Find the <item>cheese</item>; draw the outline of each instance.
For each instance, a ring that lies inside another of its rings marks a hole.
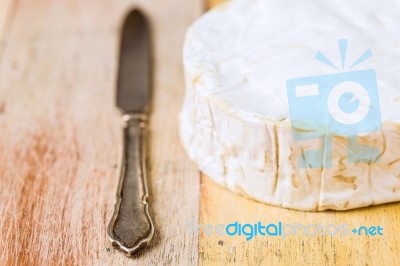
[[[264,203],[306,211],[320,211],[328,209],[344,210],[400,200],[400,74],[400,16],[400,3],[395,0],[373,1],[351,0],[304,1],[288,0],[237,0],[227,2],[205,14],[191,26],[187,32],[184,48],[184,62],[186,89],[184,101],[180,116],[180,136],[187,153],[203,172],[218,183],[233,191]],[[351,70],[375,69],[378,86],[382,131],[359,134],[357,141],[361,144],[373,146],[381,151],[377,162],[348,163],[348,140],[346,136],[332,136],[332,166],[319,168],[305,168],[299,166],[299,158],[305,150],[312,148],[327,152],[327,145],[322,137],[299,142],[293,138],[286,85],[287,80],[294,78],[340,73],[348,71],[349,64],[356,61],[367,48],[374,52],[372,56]],[[338,48],[337,39],[348,39],[348,46],[346,58],[347,68],[342,69],[342,63]],[[339,69],[333,68],[314,59],[319,50]]]

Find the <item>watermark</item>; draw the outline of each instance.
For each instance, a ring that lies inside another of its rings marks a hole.
[[[368,49],[344,72],[348,40],[338,40],[342,66],[342,71],[337,73],[289,79],[286,84],[293,139],[297,141],[322,138],[324,148],[320,150],[306,150],[299,156],[298,163],[300,168],[327,168],[332,167],[332,136],[344,136],[348,138],[347,148],[348,152],[347,163],[368,162],[375,162],[379,160],[380,151],[375,147],[357,144],[357,136],[361,134],[381,131],[382,126],[376,73],[374,69],[352,71],[351,69],[372,56],[372,51]],[[338,71],[340,70],[321,52],[317,52],[316,59]]]
[[[197,224],[191,221],[188,225],[188,230],[198,235],[201,233],[208,237],[215,235],[222,236],[235,236],[244,237],[246,241],[250,241],[255,237],[278,237],[283,240],[290,236],[296,235],[301,236],[347,236],[351,235],[360,236],[384,236],[384,228],[379,225],[363,226],[352,227],[348,224],[330,224],[326,225],[316,224],[290,223],[284,223],[281,221],[274,223],[267,223],[259,221],[255,223],[240,223],[236,221],[228,224]]]

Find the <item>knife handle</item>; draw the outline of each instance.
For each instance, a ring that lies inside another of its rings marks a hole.
[[[117,191],[115,209],[107,230],[109,238],[114,246],[128,254],[131,255],[143,247],[148,245],[152,238],[154,233],[154,226],[151,218],[149,214],[148,191],[146,177],[145,151],[146,125],[146,116],[142,114],[127,114],[123,116],[125,122],[123,132],[123,153],[120,178]]]

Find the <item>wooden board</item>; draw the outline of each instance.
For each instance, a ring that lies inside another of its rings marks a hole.
[[[204,4],[201,0],[182,1],[174,0],[164,1],[158,0],[116,1],[108,0],[88,1],[70,0],[56,1],[0,0],[0,216],[0,262],[6,265],[59,265],[219,265],[223,264],[252,265],[296,264],[303,265],[332,265],[369,264],[395,265],[400,251],[400,204],[391,204],[344,212],[304,213],[260,204],[236,195],[218,186],[205,176],[201,177],[196,167],[188,160],[179,143],[177,117],[184,90],[181,60],[181,49],[185,30],[190,23],[201,14]],[[153,245],[130,260],[113,249],[106,238],[106,227],[112,213],[118,179],[121,147],[121,120],[114,106],[115,77],[119,30],[122,16],[133,6],[141,6],[151,18],[155,35],[155,94],[150,129],[150,183],[152,210],[157,230]],[[257,221],[313,224],[347,223],[352,226],[379,225],[384,228],[385,237],[352,235],[345,237],[290,236],[285,239],[270,237],[257,237],[249,242],[240,237],[198,235],[187,225],[229,223],[233,222],[252,223]],[[218,0],[204,5],[213,6]]]
[[[56,1],[46,0],[30,1],[26,0],[12,1],[11,8],[5,0],[0,2],[0,21],[5,28],[1,30],[0,93],[0,216],[0,260],[2,265],[114,265],[196,264],[198,259],[197,247],[199,241],[185,228],[189,220],[198,220],[199,208],[199,173],[196,167],[188,160],[179,143],[177,114],[180,107],[184,90],[181,55],[184,33],[188,25],[202,13],[203,1],[189,1],[184,4],[177,0],[170,0],[167,5],[162,0],[142,1],[118,1],[106,0],[90,1],[70,0]],[[125,14],[134,6],[141,6],[151,19],[154,35],[155,60],[154,109],[151,117],[150,156],[150,186],[151,208],[157,229],[152,247],[130,260],[112,248],[106,237],[106,227],[112,214],[119,174],[121,147],[121,120],[114,106],[116,63],[120,25]]]
[[[224,262],[228,265],[400,265],[400,203],[395,203],[341,212],[332,211],[317,213],[289,210],[258,203],[236,195],[217,185],[207,177],[203,175],[201,179],[201,189],[200,224],[204,225],[209,224],[215,225],[232,223],[236,221],[240,223],[256,223],[260,221],[265,224],[280,222],[290,224],[300,223],[308,225],[313,224],[319,224],[325,226],[332,224],[349,224],[350,229],[361,226],[382,226],[384,236],[359,236],[352,233],[348,236],[309,236],[297,235],[289,236],[285,239],[278,237],[260,236],[248,241],[242,236],[219,236],[215,234],[211,236],[204,235],[204,230],[200,230],[199,247],[199,265],[220,265]],[[214,0],[209,2],[211,6],[223,1],[219,0]]]
[[[12,18],[7,15],[14,13],[10,10],[11,8],[11,0],[2,0],[0,3],[0,37],[3,36],[3,29],[7,27],[6,25],[9,20],[10,22]]]
[[[200,212],[200,224],[210,224],[214,225],[223,224],[227,225],[236,221],[242,224],[248,223],[253,224],[260,221],[264,224],[274,223],[295,224],[303,224],[307,225],[318,224],[322,226],[348,224],[349,230],[361,226],[381,226],[383,230],[383,236],[366,236],[362,229],[360,236],[351,232],[346,236],[335,235],[331,236],[327,235],[321,236],[303,235],[303,230],[297,235],[291,235],[284,238],[277,236],[258,236],[247,242],[244,236],[220,236],[216,234],[209,236],[201,232],[199,240],[199,265],[220,265],[224,262],[228,265],[361,265],[399,265],[400,255],[400,204],[396,203],[340,212],[333,211],[317,213],[291,210],[270,206],[252,201],[239,196],[220,187],[208,178],[203,175],[201,184],[202,192]],[[289,234],[291,228],[286,230]],[[314,229],[310,229],[311,235]]]

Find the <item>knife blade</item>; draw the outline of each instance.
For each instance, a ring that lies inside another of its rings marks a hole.
[[[124,123],[123,132],[123,152],[119,184],[117,190],[115,209],[107,230],[108,236],[114,247],[124,252],[129,256],[148,245],[154,235],[154,226],[149,213],[148,195],[145,156],[146,147],[145,143],[147,123],[147,115],[149,111],[149,106],[151,79],[151,56],[150,27],[147,19],[141,11],[134,10],[129,13],[124,22],[122,30],[117,81],[116,105],[121,112]]]

